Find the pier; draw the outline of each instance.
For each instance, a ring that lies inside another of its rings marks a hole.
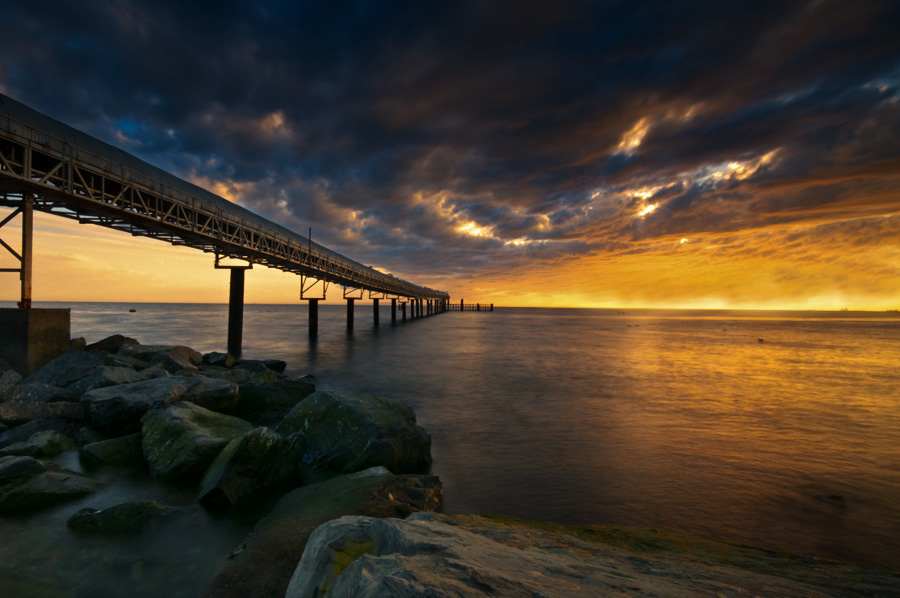
[[[229,353],[241,354],[245,277],[246,271],[258,265],[294,273],[300,276],[299,299],[308,303],[309,335],[314,339],[318,333],[318,303],[325,300],[330,285],[340,285],[347,308],[347,329],[353,330],[355,302],[367,299],[374,302],[374,323],[378,326],[378,305],[381,300],[391,299],[391,322],[397,322],[396,307],[400,304],[402,320],[413,320],[451,310],[449,293],[411,283],[357,262],[312,241],[311,235],[300,235],[84,133],[0,94],[0,206],[13,209],[0,223],[0,246],[18,261],[18,268],[3,268],[0,273],[18,273],[21,283],[19,307],[0,315],[3,333],[1,359],[34,352],[25,349],[45,346],[23,367],[27,372],[37,368],[47,355],[59,352],[63,336],[67,347],[69,330],[68,309],[61,314],[32,309],[33,215],[34,210],[196,249],[215,255],[213,267],[230,270],[229,310],[227,343]],[[2,238],[2,227],[18,218],[22,229],[20,248]]]

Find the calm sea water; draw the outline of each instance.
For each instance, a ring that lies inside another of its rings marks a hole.
[[[495,312],[454,312],[409,322],[390,323],[389,306],[382,306],[380,328],[372,325],[371,304],[357,305],[355,332],[346,332],[344,306],[320,306],[320,338],[308,341],[306,305],[249,305],[245,309],[244,356],[287,360],[290,374],[315,374],[319,387],[401,398],[409,402],[433,437],[433,469],[445,482],[445,513],[489,512],[574,524],[615,524],[672,528],[717,539],[900,570],[900,313],[811,312],[639,311],[498,308]],[[72,304],[72,334],[93,341],[117,332],[147,343],[179,343],[204,351],[224,350],[227,313],[225,305],[119,304]]]

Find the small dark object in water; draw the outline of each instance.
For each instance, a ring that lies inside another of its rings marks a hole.
[[[758,339],[758,343],[763,343],[765,342],[764,339],[760,338]]]
[[[136,313],[137,310],[133,308],[132,307],[129,311],[129,313]]]

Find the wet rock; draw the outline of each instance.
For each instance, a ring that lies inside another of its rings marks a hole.
[[[0,485],[3,485],[6,479],[33,475],[46,471],[47,469],[42,462],[32,457],[26,456],[5,456],[0,458]]]
[[[203,594],[207,598],[267,598],[273,596],[283,596],[312,531],[322,523],[349,514],[383,517],[404,517],[418,510],[436,508],[440,503],[442,488],[440,479],[436,476],[408,475],[396,476],[381,466],[357,473],[337,477],[327,481],[298,488],[283,496],[270,513],[257,524],[251,534],[240,544]],[[419,497],[407,503],[411,494]]]
[[[279,360],[254,360],[242,359],[237,361],[234,367],[252,372],[270,372],[276,374],[283,372],[286,367],[286,363]]]
[[[183,370],[189,375],[193,375],[197,370],[196,366],[202,362],[201,354],[186,346],[172,345],[138,345],[136,346],[124,346],[118,351],[118,355],[135,358],[148,363],[150,365],[161,364],[171,373],[176,374]]]
[[[290,409],[315,391],[315,386],[312,382],[302,379],[298,380],[287,378],[282,378],[272,382],[262,382],[250,381],[240,385],[240,399],[238,407],[240,411],[248,413],[270,411],[286,410]]]
[[[239,389],[237,385],[229,380],[199,375],[190,378],[188,388],[182,399],[205,408],[218,411],[226,411],[234,409],[239,404]]]
[[[232,440],[250,431],[253,426],[244,420],[214,412],[189,402],[181,402],[164,409],[149,411],[142,421],[142,447],[145,458],[153,475],[163,479],[183,481],[199,478],[223,448]]]
[[[154,501],[124,503],[100,510],[90,508],[84,508],[75,513],[67,522],[68,527],[76,531],[84,533],[110,533],[121,534],[138,532],[164,519],[184,512],[183,509],[166,506]]]
[[[87,345],[86,340],[82,337],[79,337],[70,339],[70,350],[84,350]]]
[[[92,390],[81,397],[81,404],[90,424],[100,430],[116,434],[125,434],[137,431],[140,427],[140,420],[146,412],[152,408],[166,407],[180,400],[190,386],[190,382],[184,377],[166,377]]]
[[[9,389],[0,395],[4,402],[30,402],[34,403],[43,402],[72,401],[77,401],[80,395],[71,390],[58,387],[50,384],[39,382],[24,382]]]
[[[85,414],[80,404],[68,402],[36,403],[9,402],[0,404],[0,422],[12,427],[37,419],[61,419],[78,422],[84,421]]]
[[[260,363],[267,368],[277,373],[283,373],[287,367],[287,363],[283,360],[269,359],[261,360]]]
[[[100,481],[68,471],[47,471],[31,476],[12,478],[0,486],[0,513],[25,512],[33,511],[59,504],[87,495],[99,489],[103,485]]]
[[[221,367],[230,368],[234,366],[236,362],[235,358],[231,355],[227,353],[214,352],[203,354],[202,359],[203,364],[211,365]]]
[[[229,442],[214,460],[203,478],[199,495],[200,502],[209,509],[221,511],[233,506],[241,507],[254,502],[267,492],[287,488],[298,480],[297,467],[302,460],[303,449],[265,427],[259,427]]]
[[[115,334],[94,343],[89,344],[84,349],[88,351],[106,353],[115,353],[126,346],[139,346],[140,344],[137,340],[119,334]]]
[[[130,466],[139,464],[143,462],[142,440],[140,432],[129,435],[88,444],[82,447],[79,452],[81,459],[90,464],[107,464],[123,466]]]
[[[25,441],[12,444],[0,450],[0,456],[17,455],[36,457],[51,457],[57,455],[62,452],[76,449],[77,445],[73,440],[57,431],[51,430],[38,432]]]
[[[347,396],[325,391],[317,391],[295,406],[275,429],[284,436],[299,432],[303,434],[309,443],[304,460],[314,466],[323,466],[339,471],[350,472],[381,465],[396,473],[416,472],[426,469],[431,462],[431,439],[429,434],[417,425],[413,410],[401,401],[370,397]]]

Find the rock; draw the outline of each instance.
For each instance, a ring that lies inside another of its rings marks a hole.
[[[10,369],[0,372],[0,397],[11,388],[22,380],[22,376],[10,368]]]
[[[191,385],[188,379],[181,377],[166,377],[92,390],[81,397],[81,404],[90,424],[98,429],[116,434],[125,434],[137,431],[140,427],[140,419],[149,409],[164,407],[179,401]]]
[[[107,353],[102,355],[103,363],[113,367],[129,367],[138,371],[144,370],[150,365],[146,362],[138,359],[117,354],[111,354]]]
[[[228,380],[199,375],[190,378],[188,388],[182,399],[211,410],[226,411],[234,409],[239,404],[239,388],[235,383]]]
[[[119,334],[115,334],[94,343],[89,344],[84,349],[88,351],[106,353],[115,353],[126,346],[139,346],[140,344],[137,340]]]
[[[43,463],[35,458],[27,456],[5,456],[0,458],[0,487],[4,484],[6,479],[18,477],[34,475],[43,472],[47,470]]]
[[[410,475],[396,476],[380,466],[358,473],[336,477],[327,481],[298,488],[283,496],[270,513],[257,524],[252,532],[235,550],[229,560],[218,573],[203,595],[207,598],[264,598],[283,595],[300,558],[310,533],[322,523],[347,514],[366,515],[378,517],[405,517],[414,511],[436,508],[440,503],[443,485],[437,476]]]
[[[0,433],[0,448],[2,448],[18,442],[26,441],[34,434],[43,430],[50,430],[63,431],[67,426],[67,422],[63,420],[54,420],[34,419]]]
[[[211,352],[203,355],[202,360],[203,364],[211,365],[221,367],[230,368],[234,366],[236,362],[235,358],[230,354],[218,352]]]
[[[232,506],[241,507],[253,502],[269,491],[287,488],[298,479],[297,467],[302,458],[303,450],[266,427],[258,427],[238,438],[231,440],[215,459],[203,478],[198,499],[203,505],[212,510],[225,510]]]
[[[79,422],[85,420],[85,414],[82,408],[78,403],[62,402],[54,402],[52,403],[0,403],[0,422],[10,426],[16,426],[35,419],[61,419]]]
[[[95,368],[103,364],[102,359],[96,355],[85,351],[71,350],[50,361],[25,379],[23,383],[30,383],[39,382],[63,388],[68,388],[72,391],[80,394],[86,391],[84,383],[80,383],[82,379],[90,375]]]
[[[146,367],[139,372],[143,380],[147,380],[170,377],[169,373],[162,364],[155,364],[155,365]]]
[[[88,444],[81,448],[79,452],[80,458],[90,464],[107,464],[125,466],[141,464],[143,460],[142,441],[140,432],[129,435]]]
[[[214,412],[188,402],[181,402],[167,408],[147,412],[142,421],[142,449],[152,474],[158,478],[180,481],[189,481],[192,477],[199,478],[219,453],[231,440],[252,430],[252,425],[243,420]]]
[[[202,355],[189,347],[176,345],[131,345],[125,346],[118,350],[118,355],[122,356],[135,358],[150,364],[158,363],[166,361],[165,357],[169,357],[173,362],[188,364],[194,366],[199,365],[202,361]]]
[[[278,374],[286,368],[286,363],[279,360],[252,360],[242,359],[237,361],[234,367],[252,372],[272,372],[270,373]]]
[[[87,344],[85,338],[81,337],[70,339],[70,350],[84,350]]]
[[[261,360],[260,363],[267,368],[277,373],[283,373],[287,367],[287,363],[283,360],[269,359]]]
[[[154,501],[144,501],[120,504],[100,510],[89,508],[82,509],[75,513],[67,522],[68,527],[76,531],[84,533],[133,533],[138,532],[161,520],[184,512],[183,509],[166,506]]]
[[[29,477],[13,478],[0,486],[0,513],[24,512],[36,510],[62,503],[90,494],[100,488],[103,484],[97,480],[68,471],[46,471]]]
[[[75,401],[79,400],[79,395],[71,390],[58,387],[50,384],[39,382],[25,382],[12,387],[4,393],[2,393],[3,402],[30,402],[35,403],[42,402]]]
[[[423,471],[431,462],[431,439],[429,434],[415,423],[415,415],[411,408],[399,401],[377,398],[346,396],[324,391],[317,391],[295,406],[276,428],[277,432],[286,436],[296,432],[302,433],[308,441],[308,448],[304,460],[312,465],[347,472],[358,471],[372,466],[381,465],[396,473]]]
[[[256,412],[286,410],[290,409],[315,391],[315,385],[306,380],[296,380],[288,378],[282,378],[276,381],[266,383],[262,382],[250,381],[240,385],[240,398],[238,407],[241,412],[251,413]]]
[[[368,598],[407,598],[417,596],[567,598],[571,596],[771,596],[786,598],[797,596],[870,596],[895,594],[900,574],[864,571],[849,565],[725,544],[654,530],[594,527],[570,527],[477,517],[415,513],[404,521],[349,516],[324,524],[313,533],[284,598],[303,598],[311,596],[364,596]]]
[[[74,441],[61,433],[53,430],[37,432],[26,441],[12,444],[0,450],[0,456],[17,455],[36,457],[51,457],[68,450],[73,450],[78,447]]]

